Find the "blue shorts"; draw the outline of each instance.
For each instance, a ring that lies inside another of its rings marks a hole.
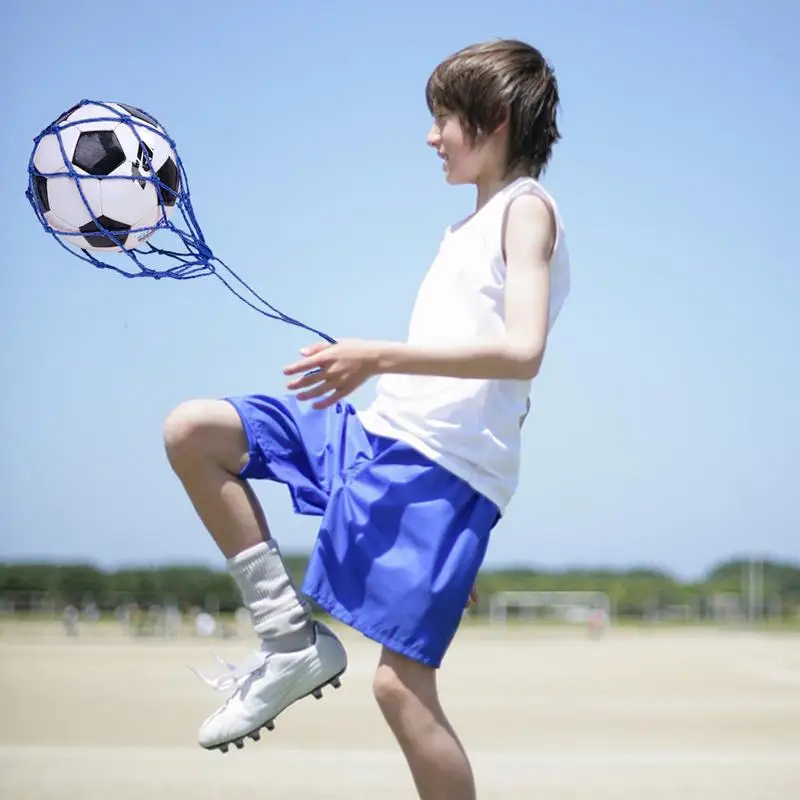
[[[459,625],[499,513],[494,504],[463,481],[404,443],[372,434],[363,427],[353,407],[343,402],[322,411],[297,402],[293,396],[282,398],[254,395],[227,399],[240,415],[249,444],[249,461],[241,473],[242,479],[266,479],[287,485],[296,513],[323,517],[301,590],[334,617],[393,651],[429,666],[439,667]]]

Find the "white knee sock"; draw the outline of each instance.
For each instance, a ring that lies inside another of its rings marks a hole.
[[[308,647],[313,641],[310,607],[299,596],[287,572],[277,543],[273,538],[247,549],[227,561],[228,570],[239,588],[244,604],[250,612],[254,630],[268,645],[270,649],[287,652]]]

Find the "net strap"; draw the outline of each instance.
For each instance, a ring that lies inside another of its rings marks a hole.
[[[82,105],[90,104],[107,109],[108,115],[82,119],[73,123],[57,121],[43,130],[34,140],[36,144],[47,134],[57,137],[67,172],[45,173],[36,169],[33,153],[29,163],[29,182],[26,195],[42,225],[66,251],[100,269],[106,269],[128,278],[142,278],[188,280],[213,275],[233,294],[250,308],[266,317],[304,329],[333,344],[337,341],[326,333],[282,312],[269,302],[223,261],[216,257],[206,241],[193,209],[188,179],[175,143],[163,129],[149,124],[141,118],[120,111],[118,107],[102,101],[82,100],[70,113]],[[160,221],[155,228],[134,228],[123,232],[128,236],[138,234],[147,235],[148,239],[135,250],[122,248],[121,231],[109,231],[95,215],[81,185],[83,180],[94,180],[93,176],[79,174],[68,157],[62,132],[71,126],[103,121],[129,125],[140,144],[140,153],[147,169],[133,176],[105,176],[101,180],[145,180],[154,184],[161,209]],[[83,236],[85,233],[57,231],[49,224],[37,199],[37,179],[71,179],[75,182],[82,201],[94,224],[92,235],[106,237],[116,243],[127,258],[115,263],[104,260],[100,251],[83,250],[69,246],[64,239]],[[179,179],[177,191],[163,182],[156,173],[150,159],[151,151],[141,137],[138,128],[145,128],[163,138],[169,145],[176,158]],[[154,231],[174,234],[183,246],[183,250],[156,246],[148,238]]]

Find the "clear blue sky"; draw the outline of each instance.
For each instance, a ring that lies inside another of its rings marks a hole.
[[[80,98],[116,100],[140,106],[160,118],[176,141],[190,178],[195,209],[213,250],[280,308],[340,337],[403,338],[415,292],[447,225],[472,210],[471,190],[448,187],[424,139],[430,122],[424,100],[424,82],[437,61],[465,44],[500,35],[527,39],[545,51],[561,81],[563,137],[545,181],[566,218],[575,286],[553,335],[526,431],[520,491],[491,546],[487,564],[654,565],[691,577],[726,557],[753,553],[800,560],[800,225],[798,5],[779,2],[524,2],[284,3],[138,2],[125,13],[106,3],[42,1],[9,5],[0,36],[5,105],[0,137],[0,211],[5,267],[0,274],[2,412],[0,416],[0,558],[89,559],[101,565],[186,561],[222,564],[163,456],[160,426],[169,409],[185,398],[284,389],[281,369],[310,338],[250,311],[212,278],[186,282],[128,281],[72,258],[41,230],[23,195],[33,135]],[[309,548],[317,521],[293,516],[282,488],[258,486],[275,534],[286,550]],[[354,397],[359,405],[369,401],[372,383]]]

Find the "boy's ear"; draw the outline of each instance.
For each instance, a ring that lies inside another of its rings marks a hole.
[[[493,135],[505,132],[508,128],[510,123],[510,109],[507,105],[503,110],[502,118],[500,120],[494,127],[490,134]]]
[[[511,110],[509,106],[504,106],[502,118],[500,123],[498,126],[498,130],[507,128],[510,122]]]

